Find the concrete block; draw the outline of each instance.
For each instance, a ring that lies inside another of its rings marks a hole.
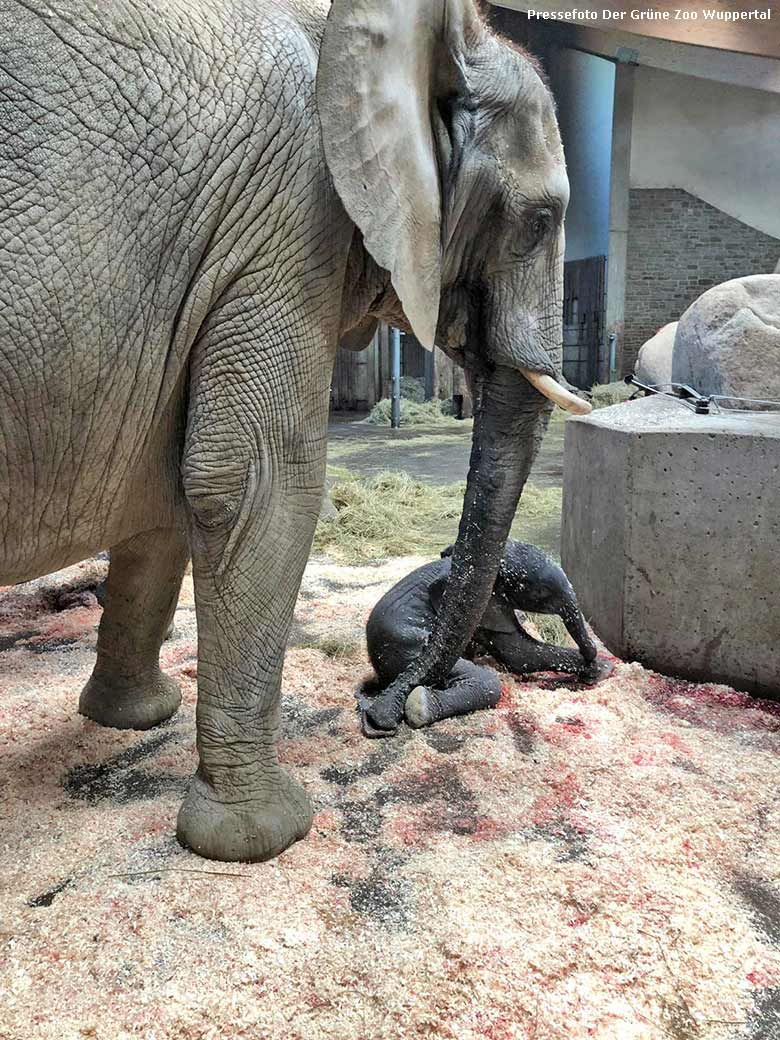
[[[637,660],[656,671],[699,681],[723,682],[738,689],[780,697],[780,414],[771,412],[700,416],[671,400],[653,397],[600,410],[566,422],[564,471],[562,561],[583,610],[606,645],[622,659]]]

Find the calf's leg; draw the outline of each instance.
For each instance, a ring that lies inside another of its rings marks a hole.
[[[578,650],[542,642],[533,638],[521,628],[516,633],[508,634],[502,633],[480,634],[482,649],[511,672],[518,675],[526,675],[547,671],[571,674],[587,684],[596,683],[611,673],[612,663],[602,659],[587,660]]]
[[[421,686],[415,687],[408,696],[405,706],[405,717],[407,724],[413,728],[419,728],[449,718],[496,706],[501,696],[500,679],[492,669],[477,665],[465,659],[459,659],[448,676],[446,689],[438,690]]]

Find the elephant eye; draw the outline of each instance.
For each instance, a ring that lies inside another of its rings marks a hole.
[[[554,221],[554,217],[552,211],[548,209],[540,209],[535,212],[531,220],[531,225],[530,229],[533,242],[532,248],[539,244],[552,227]]]
[[[551,208],[538,208],[529,213],[525,221],[525,225],[519,241],[512,253],[516,259],[526,259],[544,240],[552,229],[555,223],[555,215]]]

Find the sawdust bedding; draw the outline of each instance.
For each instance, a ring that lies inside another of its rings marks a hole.
[[[179,847],[173,836],[177,807],[194,766],[195,623],[190,580],[185,581],[173,639],[164,645],[163,665],[183,686],[184,706],[169,724],[144,734],[104,730],[76,715],[76,697],[91,668],[99,609],[90,593],[76,594],[51,610],[58,582],[8,590],[0,597],[0,1037],[4,1039],[290,1040],[372,1040],[424,1037],[434,1040],[699,1040],[780,1038],[780,814],[776,798],[780,724],[779,708],[720,687],[671,680],[622,662],[604,684],[589,690],[548,675],[521,682],[507,677],[498,709],[378,743],[360,737],[352,693],[368,671],[363,651],[336,660],[316,649],[291,647],[286,660],[281,758],[314,798],[316,817],[311,836],[268,865],[224,865],[206,862]],[[296,618],[297,633],[310,642],[326,633],[357,633],[380,593],[418,561],[406,560],[358,569],[310,563]],[[64,576],[76,587],[94,563]]]

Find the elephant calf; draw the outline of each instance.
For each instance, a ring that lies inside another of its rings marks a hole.
[[[573,589],[562,568],[537,547],[513,539],[508,540],[491,597],[468,648],[450,671],[444,689],[415,686],[406,701],[405,720],[415,729],[457,715],[495,706],[500,698],[500,679],[492,669],[474,664],[473,657],[490,656],[509,671],[521,675],[544,671],[571,673],[585,683],[596,683],[612,671],[610,662],[597,658],[597,648],[588,632]],[[442,559],[418,568],[390,589],[374,607],[367,625],[367,643],[370,660],[383,686],[391,683],[423,653],[442,602],[451,567],[451,547],[442,553]],[[541,642],[526,632],[515,612],[525,610],[560,617],[580,650]],[[364,732],[369,736],[387,736],[388,731],[376,729],[364,717]]]

